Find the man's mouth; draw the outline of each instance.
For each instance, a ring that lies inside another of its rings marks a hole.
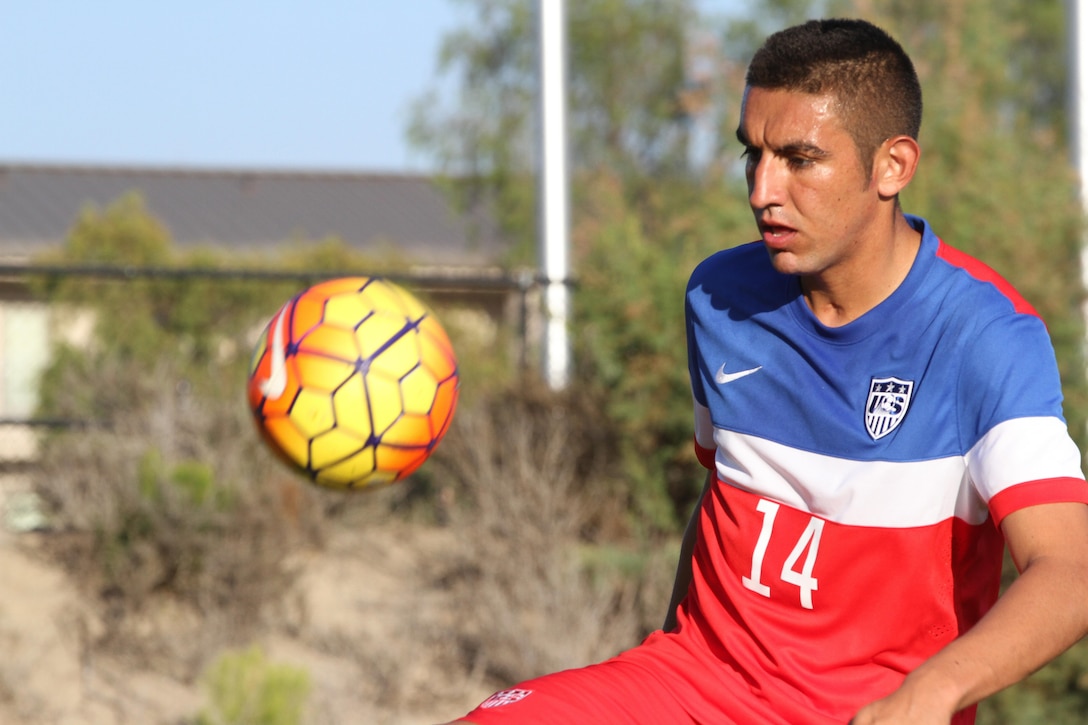
[[[790,241],[796,233],[795,229],[785,225],[772,222],[765,222],[761,221],[758,226],[764,243],[773,248],[780,248]]]

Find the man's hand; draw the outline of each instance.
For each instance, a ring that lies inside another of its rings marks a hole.
[[[937,700],[937,692],[932,691],[929,698],[924,697],[926,693],[915,688],[909,677],[903,686],[891,694],[864,707],[850,720],[850,725],[949,725],[954,712],[949,706],[941,706]]]

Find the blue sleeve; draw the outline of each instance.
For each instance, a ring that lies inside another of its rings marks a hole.
[[[979,331],[965,353],[958,386],[961,441],[968,450],[984,435],[998,424],[1011,419],[1030,417],[1055,417],[1063,421],[1061,381],[1052,344],[1044,323],[1034,315],[1019,314],[999,317]]]
[[[693,396],[696,401],[704,406],[708,406],[707,397],[700,372],[698,344],[695,333],[694,311],[690,302],[690,288],[685,298],[685,321],[687,345],[687,354],[689,374]]]

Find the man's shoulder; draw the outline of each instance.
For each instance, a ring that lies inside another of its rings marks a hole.
[[[951,271],[956,274],[962,286],[974,289],[984,296],[989,296],[1006,303],[1017,313],[1039,316],[1036,310],[1003,275],[979,259],[939,239],[935,255]]]
[[[926,263],[927,295],[935,299],[950,297],[954,300],[954,307],[965,313],[975,315],[981,307],[996,314],[1011,313],[1039,317],[1038,312],[1005,277],[985,262],[960,248],[949,243],[934,230],[925,218],[908,214],[906,219],[922,236],[923,253],[930,255],[936,264]]]
[[[689,292],[698,287],[705,286],[719,287],[723,285],[731,285],[755,279],[764,280],[769,276],[781,276],[772,266],[765,248],[761,242],[752,242],[721,250],[711,255],[698,264],[691,275],[689,283]]]

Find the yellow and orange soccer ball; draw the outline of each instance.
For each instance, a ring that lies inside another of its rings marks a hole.
[[[317,283],[286,302],[269,322],[254,350],[248,382],[248,401],[260,434],[273,451],[316,484],[332,488],[361,489],[403,480],[423,464],[449,429],[458,399],[459,376],[457,362],[449,337],[433,313],[415,297],[395,283],[377,278],[351,277]]]

